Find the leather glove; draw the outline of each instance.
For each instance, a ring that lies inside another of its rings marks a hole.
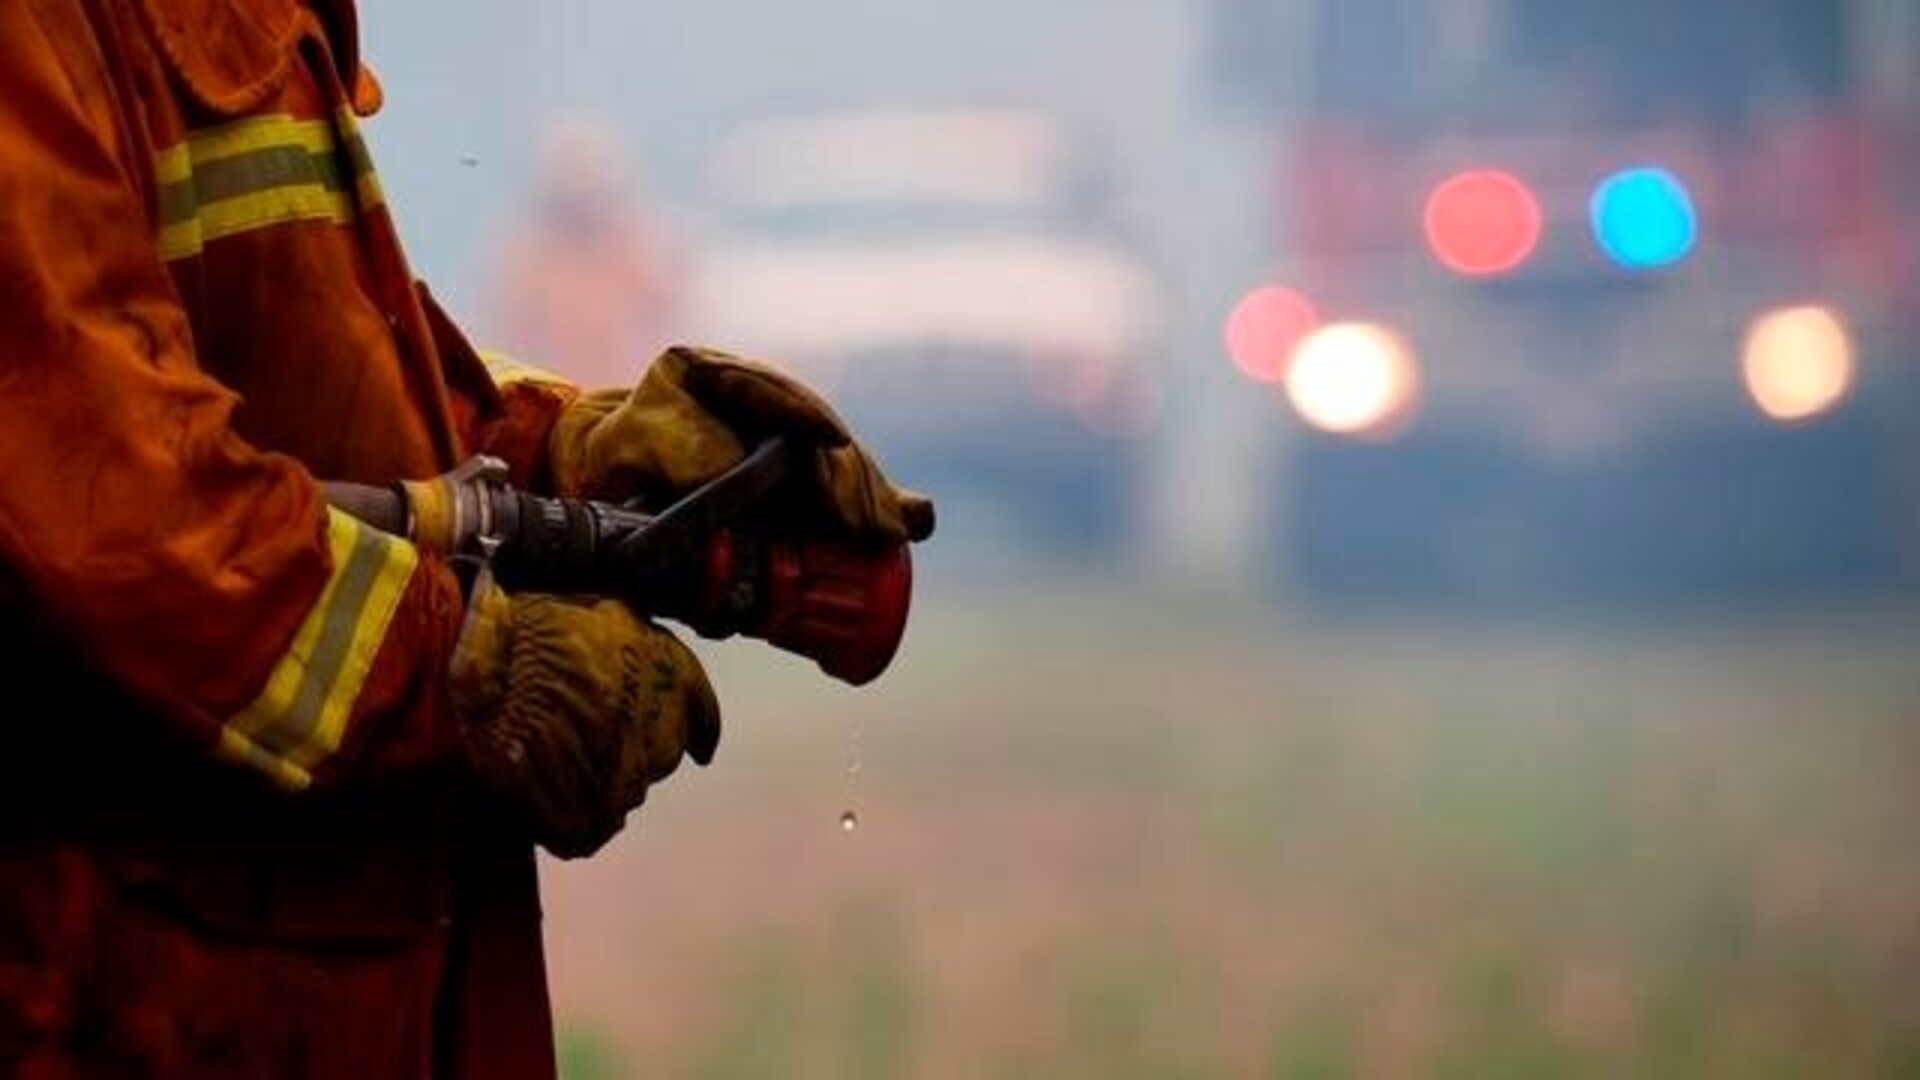
[[[813,448],[805,515],[860,539],[891,543],[924,540],[934,528],[934,504],[923,495],[895,486],[831,407],[810,388],[764,364],[711,349],[681,346],[669,349],[651,364],[635,390],[604,390],[584,397],[565,409],[548,440],[548,466],[560,495],[616,501],[638,498],[656,508],[715,477],[742,460],[753,442],[778,434]]]
[[[674,772],[684,754],[703,766],[711,762],[720,737],[720,713],[713,691],[696,657],[673,634],[638,618],[618,601],[580,602],[542,594],[507,595],[483,575],[477,584],[448,672],[452,701],[461,721],[465,760],[486,787],[522,811],[539,843],[559,858],[591,856],[623,828],[627,814],[642,804],[648,788]]]

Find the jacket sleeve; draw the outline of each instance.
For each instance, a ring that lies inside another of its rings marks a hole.
[[[483,441],[490,452],[513,464],[516,481],[532,489],[550,493],[553,487],[548,466],[548,447],[551,433],[561,414],[581,396],[581,388],[558,376],[523,364],[506,354],[484,349],[479,354],[502,402],[502,420],[486,431]]]
[[[196,364],[190,327],[159,254],[153,220],[106,78],[72,5],[0,4],[0,467],[0,565],[21,591],[21,607],[0,614],[48,632],[84,666],[113,681],[179,734],[294,791],[437,759],[453,744],[441,672],[462,614],[453,574],[404,543],[327,509],[315,480],[290,458],[257,450],[229,428],[236,397]]]
[[[547,470],[547,441],[558,418],[581,394],[580,388],[564,378],[520,363],[498,352],[475,348],[422,282],[417,288],[447,377],[464,445],[507,462],[512,484],[532,490],[551,490]]]

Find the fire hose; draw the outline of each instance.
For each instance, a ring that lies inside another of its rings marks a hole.
[[[907,544],[875,547],[827,535],[804,535],[780,527],[769,512],[790,489],[796,448],[778,437],[761,444],[742,463],[655,514],[631,504],[539,496],[510,486],[505,462],[484,456],[471,459],[441,479],[452,493],[454,527],[439,556],[480,561],[504,589],[619,598],[640,615],[678,621],[711,640],[743,635],[813,660],[830,676],[857,687],[873,681],[890,666],[904,635],[912,591],[912,564]],[[323,485],[330,504],[376,528],[422,542],[405,484],[376,486],[331,482]]]

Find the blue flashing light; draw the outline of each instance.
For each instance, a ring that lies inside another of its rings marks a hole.
[[[1631,269],[1652,269],[1677,263],[1691,252],[1698,240],[1698,217],[1691,197],[1684,184],[1668,170],[1647,167],[1624,170],[1605,179],[1596,189],[1590,207],[1593,230],[1600,246],[1614,262]]]

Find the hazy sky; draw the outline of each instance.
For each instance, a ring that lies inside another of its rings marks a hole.
[[[387,84],[389,108],[371,127],[379,159],[421,268],[442,278],[455,296],[467,289],[466,264],[479,253],[474,221],[489,221],[511,203],[543,121],[578,109],[610,120],[628,139],[645,182],[676,201],[697,199],[701,153],[732,125],[771,112],[843,105],[991,103],[1035,104],[1071,111],[1083,122],[1146,144],[1159,136],[1198,4],[1056,0],[1040,6],[1016,0],[834,0],[803,4],[757,0],[659,0],[635,5],[608,0],[554,0],[538,4],[477,0],[459,5],[369,4],[362,10],[365,51]]]

